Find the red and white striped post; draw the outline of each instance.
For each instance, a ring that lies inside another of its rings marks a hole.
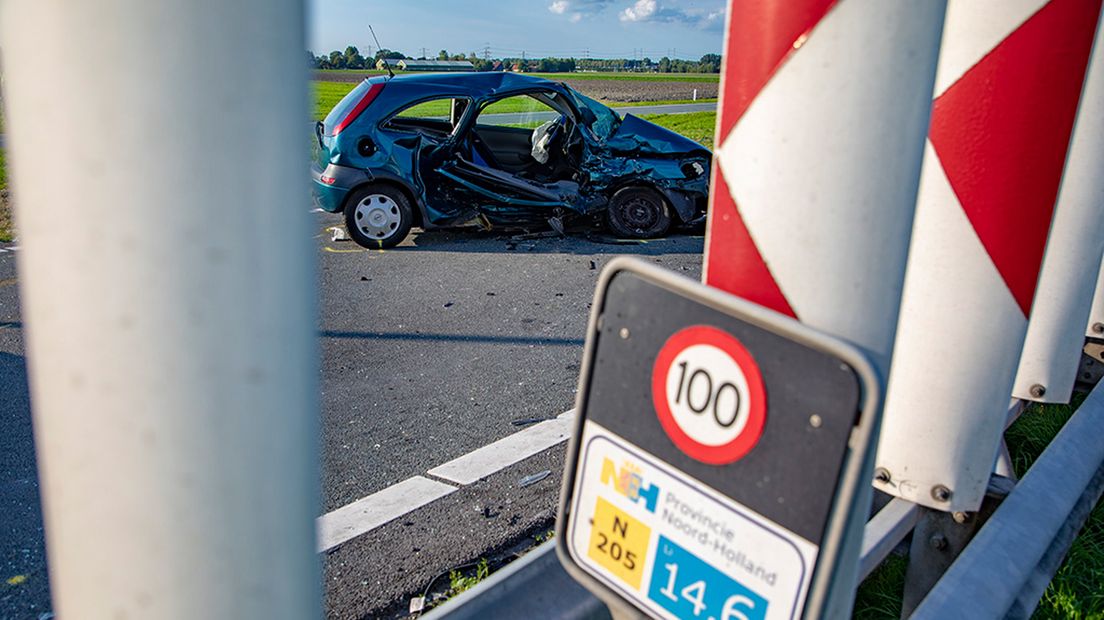
[[[943,2],[887,3],[874,0],[807,0],[788,2],[733,0],[730,4],[703,281],[770,308],[858,345],[867,352],[884,378],[888,371],[912,222],[944,9]]]
[[[795,318],[816,329],[846,339],[864,350],[884,379],[889,369],[917,191],[945,6],[944,2],[891,3],[878,0],[793,0],[789,1],[731,0],[729,8],[703,280],[709,284]],[[828,617],[841,617],[849,613],[857,571],[858,544],[869,506],[870,486],[863,485],[864,492],[856,502],[828,607]],[[874,458],[868,453],[863,475],[870,477]]]
[[[1097,37],[1086,78],[1054,217],[1013,390],[1014,397],[1042,402],[1064,403],[1069,401],[1077,375],[1084,339],[1083,328],[1088,319],[1101,256],[1104,251],[1104,157],[1104,31],[1098,27]]]
[[[951,0],[948,9],[904,294],[877,461],[881,475],[875,484],[884,491],[942,511],[974,511],[981,504],[998,450],[1062,173],[1101,5],[1101,0]]]

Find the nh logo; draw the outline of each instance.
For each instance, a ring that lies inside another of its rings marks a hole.
[[[610,459],[604,457],[602,466],[600,479],[602,484],[610,485],[620,494],[635,502],[643,501],[647,510],[654,513],[658,502],[659,488],[653,484],[645,486],[642,477],[637,469],[627,463],[619,472]]]

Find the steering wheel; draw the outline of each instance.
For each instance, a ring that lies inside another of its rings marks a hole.
[[[548,163],[552,150],[552,145],[563,132],[565,118],[561,115],[560,117],[546,122],[535,128],[531,136],[531,154],[534,160],[542,164]]]

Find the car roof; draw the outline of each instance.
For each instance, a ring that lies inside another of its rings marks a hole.
[[[492,94],[527,89],[540,86],[552,86],[555,82],[539,77],[503,71],[478,72],[407,74],[391,78],[383,77],[371,78],[372,83],[385,82],[390,86],[402,86],[401,90],[408,91],[424,89],[428,93],[476,97]]]

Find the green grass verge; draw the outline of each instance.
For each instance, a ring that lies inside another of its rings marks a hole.
[[[669,129],[694,140],[712,149],[713,145],[716,120],[716,112],[695,112],[691,113],[648,115],[640,115],[646,120]]]
[[[485,558],[481,558],[478,562],[473,571],[469,571],[470,574],[466,575],[463,570],[453,570],[449,572],[450,587],[446,594],[449,599],[473,587],[488,577],[490,573],[488,562]]]
[[[1040,619],[1074,618],[1104,620],[1104,503],[1099,503],[1090,515],[1083,528],[1071,546],[1063,563],[1040,601],[1033,618]],[[1022,476],[1054,437],[1084,399],[1082,395],[1076,395],[1071,406],[1041,406],[1026,412],[1005,434],[1013,458],[1013,462],[1017,475]]]
[[[1104,620],[1104,502],[1096,506],[1044,594],[1033,616],[1037,620],[1068,619]],[[1017,476],[1023,476],[1080,404],[1084,397],[1077,395],[1070,405],[1052,405],[1032,406],[1005,434]],[[908,559],[891,555],[859,588],[854,614],[857,619],[899,618]]]
[[[0,242],[9,242],[13,240],[14,234],[14,227],[12,219],[11,208],[9,201],[6,196],[7,185],[6,174],[5,150],[0,149],[0,193],[4,194],[0,198]]]

